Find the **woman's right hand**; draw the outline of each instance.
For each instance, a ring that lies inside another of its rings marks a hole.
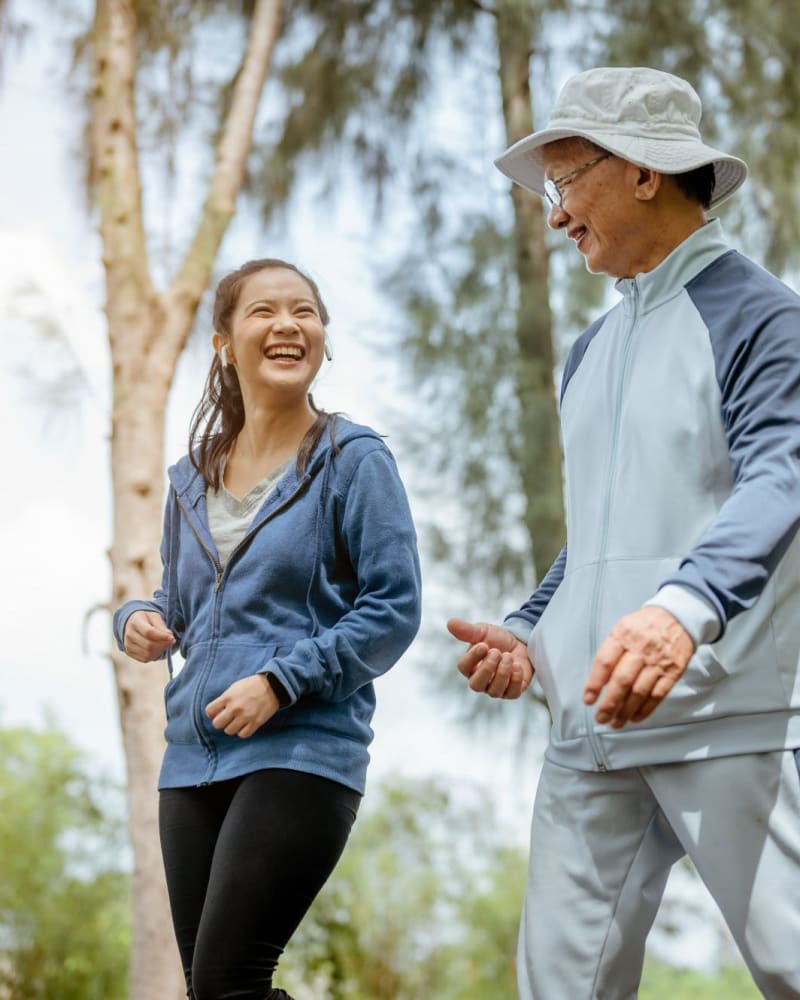
[[[123,639],[125,651],[130,657],[140,662],[149,662],[156,659],[167,649],[176,644],[175,636],[167,627],[163,618],[158,612],[139,610],[130,615],[126,622]]]

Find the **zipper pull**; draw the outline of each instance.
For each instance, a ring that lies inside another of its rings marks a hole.
[[[215,587],[214,589],[216,594],[218,592],[222,579],[223,574],[223,570],[219,569],[217,571]]]

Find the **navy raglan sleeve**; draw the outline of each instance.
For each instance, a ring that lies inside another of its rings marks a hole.
[[[663,584],[686,587],[712,606],[719,616],[722,631],[729,620],[755,603],[800,526],[800,298],[767,272],[734,252],[719,260],[713,279],[687,288],[708,327],[722,399],[722,415],[735,487],[700,540]]]

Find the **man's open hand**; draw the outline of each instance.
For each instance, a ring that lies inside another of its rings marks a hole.
[[[584,689],[584,703],[594,705],[605,687],[595,717],[599,723],[621,728],[626,722],[640,722],[652,713],[682,675],[694,652],[694,642],[681,624],[665,609],[655,606],[646,606],[620,619],[599,648],[592,664]]]

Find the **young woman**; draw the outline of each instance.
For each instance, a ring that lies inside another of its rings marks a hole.
[[[132,657],[146,663],[179,647],[185,664],[166,687],[167,743],[160,779],[160,835],[174,926],[190,999],[286,1000],[288,993],[272,986],[273,972],[286,943],[334,867],[347,840],[364,788],[375,698],[372,681],[396,662],[417,633],[420,611],[420,581],[414,529],[405,493],[389,450],[375,431],[317,409],[308,391],[327,353],[327,312],[315,283],[291,264],[268,258],[247,263],[219,282],[214,309],[214,357],[203,396],[190,430],[189,454],[171,469],[162,545],[163,579],[152,601],[129,601],[114,614],[117,643]]]

